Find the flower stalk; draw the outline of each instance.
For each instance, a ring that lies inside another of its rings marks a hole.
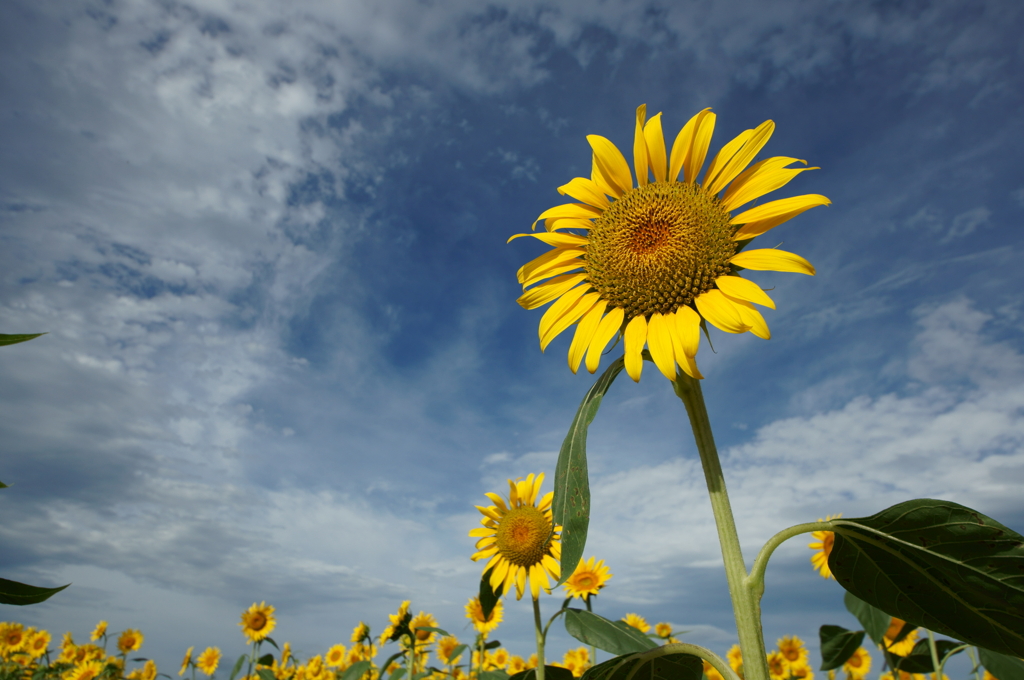
[[[539,600],[537,597],[532,597],[533,604],[537,650],[537,666],[535,672],[536,680],[545,680],[545,658],[544,654],[545,646],[545,629],[542,627]]]

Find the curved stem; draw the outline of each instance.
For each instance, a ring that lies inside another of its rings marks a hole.
[[[747,581],[747,574],[722,470],[699,381],[678,370],[673,389],[685,405],[700,456],[719,537],[727,580],[735,616],[740,646],[743,655],[746,680],[769,680],[760,616],[760,594]]]
[[[967,647],[967,653],[972,663],[972,670],[971,672],[974,676],[975,680],[981,680],[981,677],[978,660],[973,651],[977,648]]]
[[[939,680],[941,677],[941,670],[934,633],[930,630],[927,631],[929,643],[929,647],[933,665],[935,680]]]
[[[950,650],[941,660],[938,666],[938,677],[942,678],[944,674],[944,667],[946,663],[952,656],[960,651],[967,649],[969,651],[971,647],[967,644],[962,644]]]
[[[833,526],[831,522],[820,522],[806,523],[793,526],[779,532],[765,543],[754,562],[753,566],[747,580],[749,587],[758,588],[757,592],[763,592],[764,585],[763,580],[768,561],[776,548],[791,537],[801,534],[817,531],[831,531]]]
[[[538,598],[534,597],[533,602],[538,661],[535,673],[536,680],[545,680],[545,660],[544,656],[545,640],[545,631],[542,627],[541,622],[541,616]]]
[[[659,651],[663,654],[677,653],[681,652],[691,654],[699,657],[703,660],[707,660],[723,677],[726,680],[740,680],[739,676],[726,661],[710,650],[700,646],[688,643],[668,643],[651,651]]]

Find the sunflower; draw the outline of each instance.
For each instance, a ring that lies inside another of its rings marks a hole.
[[[805,664],[805,665],[797,667],[791,669],[792,678],[795,680],[813,680],[814,676],[813,672],[809,664]]]
[[[92,680],[104,671],[105,665],[102,660],[90,660],[76,666],[68,675],[68,680]]]
[[[249,609],[241,613],[239,625],[243,628],[242,632],[250,643],[263,640],[273,631],[276,625],[276,620],[273,614],[276,609],[262,601],[260,604],[253,603]]]
[[[773,651],[767,654],[767,663],[771,680],[787,680],[789,676],[789,668],[782,653]]]
[[[585,599],[592,595],[597,595],[599,591],[613,575],[604,564],[603,560],[595,562],[596,557],[591,557],[586,563],[582,558],[571,576],[565,581],[564,585],[567,596]]]
[[[26,650],[31,658],[38,658],[46,654],[51,640],[51,636],[49,632],[45,630],[41,630],[32,634],[27,641]]]
[[[361,621],[354,629],[350,641],[353,643],[359,643],[370,636],[370,630],[368,625]]]
[[[221,657],[221,653],[218,647],[209,647],[196,658],[196,667],[206,675],[211,676],[215,673]]]
[[[888,651],[898,656],[907,656],[911,652],[917,641],[918,637],[918,629],[914,628],[904,639],[894,645],[893,641],[899,634],[905,624],[903,620],[892,616],[890,625],[884,635],[884,648]]]
[[[716,669],[705,659],[703,662],[703,672],[704,676],[706,676],[708,680],[724,680],[724,679],[720,672]]]
[[[526,662],[521,656],[515,655],[510,657],[508,666],[506,670],[509,675],[514,675],[527,669]]]
[[[503,618],[503,603],[499,598],[488,617],[484,620],[482,608],[478,597],[475,596],[470,598],[465,606],[466,618],[471,621],[475,630],[479,633],[486,634],[496,629]]]
[[[871,656],[865,648],[859,647],[853,654],[844,664],[842,667],[849,677],[858,680],[865,677],[870,670],[871,666]]]
[[[676,363],[692,378],[702,378],[695,361],[701,328],[706,321],[728,333],[750,332],[764,339],[771,337],[766,323],[753,304],[774,308],[774,303],[758,285],[737,275],[741,269],[815,273],[814,267],[801,256],[775,249],[742,250],[751,239],[813,207],[831,203],[825,196],[810,194],[772,201],[733,215],[733,211],[779,188],[808,168],[789,168],[802,160],[776,156],[747,167],[771,136],[775,124],[770,120],[737,136],[719,151],[698,184],[697,178],[706,158],[716,116],[707,108],[690,119],[676,138],[670,154],[666,153],[660,113],[646,122],[646,104],[637,109],[633,156],[637,187],[634,183],[628,162],[611,141],[595,134],[587,137],[593,150],[591,179],[577,177],[557,190],[581,201],[549,208],[536,219],[545,221],[546,234],[516,234],[508,240],[530,235],[554,248],[523,266],[516,274],[525,292],[517,301],[528,310],[555,301],[540,320],[539,337],[542,350],[561,332],[578,323],[568,354],[569,368],[575,373],[586,354],[587,371],[596,372],[604,347],[619,333],[623,334],[626,372],[637,382],[640,378],[645,343],[658,369],[671,380],[676,380]]]
[[[346,658],[346,649],[344,645],[340,644],[336,644],[329,649],[324,660],[325,665],[332,668],[341,666],[344,662]]]
[[[126,654],[130,652],[139,650],[144,642],[144,636],[139,630],[133,629],[127,629],[122,632],[118,638],[117,645],[122,654]]]
[[[142,670],[141,680],[155,680],[157,676],[158,672],[157,666],[153,660],[147,660]]]
[[[403,601],[395,615],[389,615],[389,623],[384,629],[380,637],[380,644],[382,645],[396,638],[396,634],[401,635],[400,627],[408,625],[408,612],[411,601]]]
[[[808,652],[802,640],[795,636],[791,637],[787,636],[778,640],[779,651],[782,655],[787,666],[790,670],[808,665]]]
[[[0,626],[0,644],[7,653],[22,651],[27,642],[28,638],[22,624],[18,623],[2,623]]]
[[[454,665],[461,657],[461,651],[457,656],[452,656],[460,644],[459,640],[453,636],[444,636],[438,642],[436,652],[438,657],[443,664],[448,665]]]
[[[828,565],[828,559],[832,550],[834,542],[834,532],[828,531],[815,531],[810,535],[817,541],[809,544],[808,547],[818,551],[811,558],[812,566],[819,571],[822,577],[827,578],[833,578],[831,571]],[[825,521],[829,521],[841,517],[841,513],[834,515],[829,515],[823,520],[819,518],[818,522]]]
[[[181,676],[186,672],[189,666],[192,662],[192,654],[194,650],[194,647],[189,647],[182,661],[181,667],[178,674]]]
[[[734,644],[727,653],[727,658],[733,671],[742,678],[743,676],[743,661],[741,648],[737,645]]]
[[[425,627],[437,627],[438,623],[434,616],[428,613],[422,611],[412,618],[409,624],[410,629],[416,638],[417,643],[430,644],[436,639],[436,635],[433,631],[419,630]]]
[[[521,599],[528,580],[533,599],[538,599],[541,587],[550,592],[549,576],[557,581],[560,573],[559,560],[561,556],[559,534],[562,528],[553,524],[551,505],[554,492],[549,492],[536,502],[545,474],[531,474],[524,480],[509,480],[508,504],[496,493],[485,494],[495,504],[489,507],[475,506],[484,516],[482,520],[483,527],[471,530],[469,536],[478,538],[476,545],[477,552],[472,556],[473,561],[489,558],[483,572],[491,570],[490,585],[495,591],[508,592],[513,582],[516,587],[517,599]]]
[[[629,613],[620,621],[622,621],[643,633],[649,632],[651,627],[644,618],[637,614],[633,613]]]
[[[657,636],[663,639],[666,639],[672,637],[673,629],[670,623],[664,622],[655,624],[655,632]]]

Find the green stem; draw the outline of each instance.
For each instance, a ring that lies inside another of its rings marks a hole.
[[[734,611],[746,680],[768,680],[769,676],[760,617],[759,599],[763,591],[763,581],[759,590],[756,583],[749,581],[720,463],[699,381],[679,371],[673,385],[675,392],[685,405],[700,456],[719,537],[727,580]]]
[[[975,680],[982,680],[979,663],[977,658],[974,653],[974,650],[977,648],[968,647],[966,651],[972,663],[972,672],[974,676]]]
[[[805,523],[788,528],[779,532],[768,541],[762,548],[754,562],[753,566],[747,580],[750,586],[756,589],[757,593],[762,593],[764,586],[764,576],[768,561],[776,548],[790,538],[800,534],[818,531],[833,531],[833,526],[831,522],[821,522]]]
[[[591,645],[590,649],[591,653],[591,666],[597,665],[597,661],[596,646]],[[591,596],[588,593],[584,598],[588,612],[592,612]]]
[[[545,659],[544,655],[545,643],[545,636],[541,621],[541,616],[538,598],[534,597],[533,604],[537,650],[537,666],[535,672],[536,680],[545,680]]]

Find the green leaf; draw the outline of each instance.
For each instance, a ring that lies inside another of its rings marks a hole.
[[[832,573],[842,586],[864,601],[909,623],[1011,656],[1024,656],[1024,537],[983,514],[953,502],[927,499],[903,502],[868,518],[833,519],[835,542],[828,561]]]
[[[500,647],[501,645],[500,641],[496,640],[491,640],[483,645],[485,650],[488,650]]]
[[[17,605],[21,606],[39,603],[45,601],[53,595],[67,588],[70,584],[55,588],[42,588],[6,579],[0,578],[0,604]]]
[[[899,657],[887,651],[886,656],[889,666],[903,672],[917,674],[935,672],[928,639],[924,639],[917,642],[909,654],[904,657]],[[955,648],[962,647],[962,643],[948,640],[936,640],[937,655],[940,661]]]
[[[573,680],[574,676],[570,670],[561,667],[545,665],[545,680]],[[529,669],[512,675],[508,680],[536,680],[536,669]]]
[[[822,664],[819,670],[824,671],[832,670],[843,665],[861,645],[865,635],[865,631],[850,631],[842,627],[831,625],[824,625],[819,628],[820,646],[822,658]]]
[[[491,588],[489,580],[494,568],[493,566],[490,570],[485,571],[481,579],[478,598],[480,603],[484,620],[488,620],[502,593],[500,588],[496,591]]]
[[[260,665],[264,665],[268,666],[272,665],[274,660],[273,655],[268,653],[260,657],[256,662]]]
[[[497,669],[482,672],[479,676],[479,680],[508,680],[509,676],[504,670]]]
[[[357,680],[363,676],[367,671],[371,669],[372,664],[371,661],[365,660],[355,663],[347,669],[341,677],[340,680]]]
[[[28,334],[0,334],[0,346],[21,343],[41,336],[47,333]]]
[[[587,429],[594,419],[603,398],[612,383],[624,366],[624,359],[620,357],[608,367],[586,394],[579,407],[561,447],[555,471],[554,493],[552,509],[554,523],[562,527],[561,542],[560,578],[556,586],[565,582],[572,574],[583,556],[589,523],[590,509],[590,496],[586,450]]]
[[[246,659],[246,655],[242,654],[236,662],[229,677],[229,680],[235,680],[235,679]]]
[[[844,598],[844,603],[849,612],[857,618],[870,638],[878,645],[883,644],[883,639],[891,622],[891,616],[883,611],[865,602],[848,591]]]
[[[0,488],[9,488],[9,485],[7,485],[2,482],[0,482]]]
[[[460,655],[464,653],[468,646],[467,644],[460,644],[452,650],[450,658],[453,659],[458,659]]]
[[[256,671],[261,680],[276,680],[276,676],[272,670],[267,668],[261,668]]]
[[[450,636],[450,633],[449,633],[443,629],[437,627],[419,626],[415,629],[418,631],[425,631],[432,632],[440,634],[444,636]]]
[[[619,655],[645,651],[659,646],[640,631],[625,623],[612,621],[586,610],[570,608],[565,610],[565,628],[570,635],[585,644],[593,646],[613,654]]]
[[[666,646],[660,646],[645,652],[619,656],[592,667],[584,673],[581,680],[631,680],[635,679],[652,680],[701,680],[703,673],[703,660],[695,655],[672,651]]]
[[[399,667],[388,676],[389,680],[401,680],[399,679],[405,676],[406,670],[404,667]]]
[[[265,637],[261,642],[266,642],[272,645],[276,649],[280,650],[280,649],[277,644],[273,639],[269,637]]]
[[[979,648],[980,658],[981,665],[992,675],[999,680],[1024,680],[1024,662],[1020,659],[1008,656],[983,648]]]

